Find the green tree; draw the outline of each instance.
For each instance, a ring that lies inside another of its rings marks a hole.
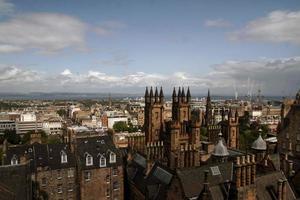
[[[47,138],[47,143],[50,144],[57,144],[61,143],[61,139],[59,135],[49,135]]]
[[[114,131],[119,132],[128,131],[128,126],[124,121],[121,121],[114,123],[113,127]]]
[[[67,115],[67,111],[64,109],[59,109],[57,112],[57,114],[61,117],[66,117]]]
[[[4,134],[3,139],[7,139],[7,141],[11,144],[19,144],[21,140],[20,136],[16,133],[16,130],[12,130],[6,129],[5,131],[4,129]]]
[[[22,144],[29,144],[30,142],[31,134],[34,134],[35,132],[36,131],[33,130],[29,131],[25,134],[24,135],[21,140]],[[45,131],[42,130],[38,130],[38,133],[41,134],[41,142],[43,143],[47,143],[48,137]]]

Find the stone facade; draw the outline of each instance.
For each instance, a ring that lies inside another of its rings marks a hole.
[[[172,98],[172,119],[169,121],[164,121],[164,98],[162,88],[159,95],[156,87],[154,96],[152,87],[149,93],[146,87],[145,98],[146,103],[145,108],[145,130],[147,150],[146,153],[148,158],[154,160],[159,159],[173,169],[180,167],[200,166],[200,157],[199,153],[200,145],[200,121],[192,121],[190,103],[191,99],[190,90],[188,89],[186,95],[184,89],[179,88],[178,93],[177,93],[174,87]]]
[[[300,91],[296,94],[296,98],[293,104],[289,106],[291,108],[287,110],[289,110],[284,116],[281,123],[280,132],[278,135],[278,148],[281,153],[289,153],[295,157],[300,158],[300,122],[299,124],[300,118]],[[282,113],[285,113],[286,107],[288,106],[283,106],[282,109]]]
[[[122,170],[124,169],[120,166],[116,168],[102,168],[87,170],[83,170],[81,171],[79,176],[80,182],[80,193],[81,199],[89,200],[104,199],[109,199],[120,200],[124,199],[123,196],[123,189],[124,191],[123,184],[123,175]],[[88,178],[86,173],[90,173],[90,177]]]

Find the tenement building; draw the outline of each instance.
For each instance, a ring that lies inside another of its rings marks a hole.
[[[7,168],[14,168],[25,165],[29,168],[26,175],[32,178],[32,183],[30,187],[33,192],[28,194],[33,196],[34,199],[48,199],[52,200],[71,199],[91,200],[102,199],[111,199],[120,200],[124,199],[123,186],[123,172],[122,161],[119,152],[115,147],[111,138],[107,135],[97,136],[90,134],[86,137],[75,138],[72,143],[50,144],[41,144],[41,141],[37,139],[36,134],[33,134],[35,142],[29,145],[23,145],[9,146],[4,152],[4,163]],[[9,191],[12,184],[3,186]],[[15,185],[11,190],[16,192]],[[28,191],[21,191],[24,193]]]
[[[122,161],[120,157],[118,152],[109,136],[97,136],[99,137],[79,138],[76,141],[76,157],[78,161],[78,177],[80,188],[80,199],[90,200],[103,199],[107,199],[120,200],[124,199],[123,195],[123,172]]]

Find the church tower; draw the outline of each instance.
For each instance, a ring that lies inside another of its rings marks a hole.
[[[208,94],[206,100],[206,107],[205,122],[205,126],[212,125],[213,123],[212,108],[210,93],[210,90],[208,90]]]
[[[238,112],[237,108],[234,115],[231,108],[228,114],[228,121],[226,133],[226,141],[229,148],[235,149],[239,149],[239,119]]]
[[[200,143],[200,127],[201,125],[199,120],[193,121],[191,119],[191,111],[190,107],[191,97],[190,90],[188,87],[186,95],[184,88],[179,88],[177,93],[174,87],[172,98],[172,121],[168,122],[167,129],[166,145],[168,154],[167,154],[169,165],[172,169],[196,166],[200,165],[199,155]]]
[[[156,86],[154,94],[153,96],[153,89],[151,86],[149,94],[148,87],[146,87],[145,96],[145,109],[144,113],[145,117],[145,121],[144,126],[146,138],[146,144],[153,142],[157,142],[160,141],[162,132],[163,132],[163,123],[164,117],[163,115],[164,111],[164,96],[162,88],[160,90],[160,94],[158,94],[158,90]]]
[[[188,87],[187,95],[185,95],[185,92],[183,87],[181,91],[181,88],[179,87],[177,96],[176,94],[175,87],[173,91],[173,97],[172,95],[173,100],[172,105],[172,120],[175,120],[181,123],[182,123],[185,121],[189,121],[191,116],[190,105],[189,105],[191,98],[189,89]]]

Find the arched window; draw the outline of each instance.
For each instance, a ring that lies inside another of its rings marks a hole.
[[[93,157],[89,154],[87,154],[86,157],[86,166],[90,166],[93,165]]]
[[[116,161],[116,154],[113,152],[111,152],[110,155],[110,163],[115,163]]]
[[[16,156],[17,155],[13,155],[12,159],[11,160],[11,165],[18,165],[18,160]]]
[[[67,163],[68,162],[67,159],[67,154],[63,151],[61,151],[61,163]]]
[[[100,162],[100,167],[106,167],[106,158],[105,157],[101,155],[99,162]]]

